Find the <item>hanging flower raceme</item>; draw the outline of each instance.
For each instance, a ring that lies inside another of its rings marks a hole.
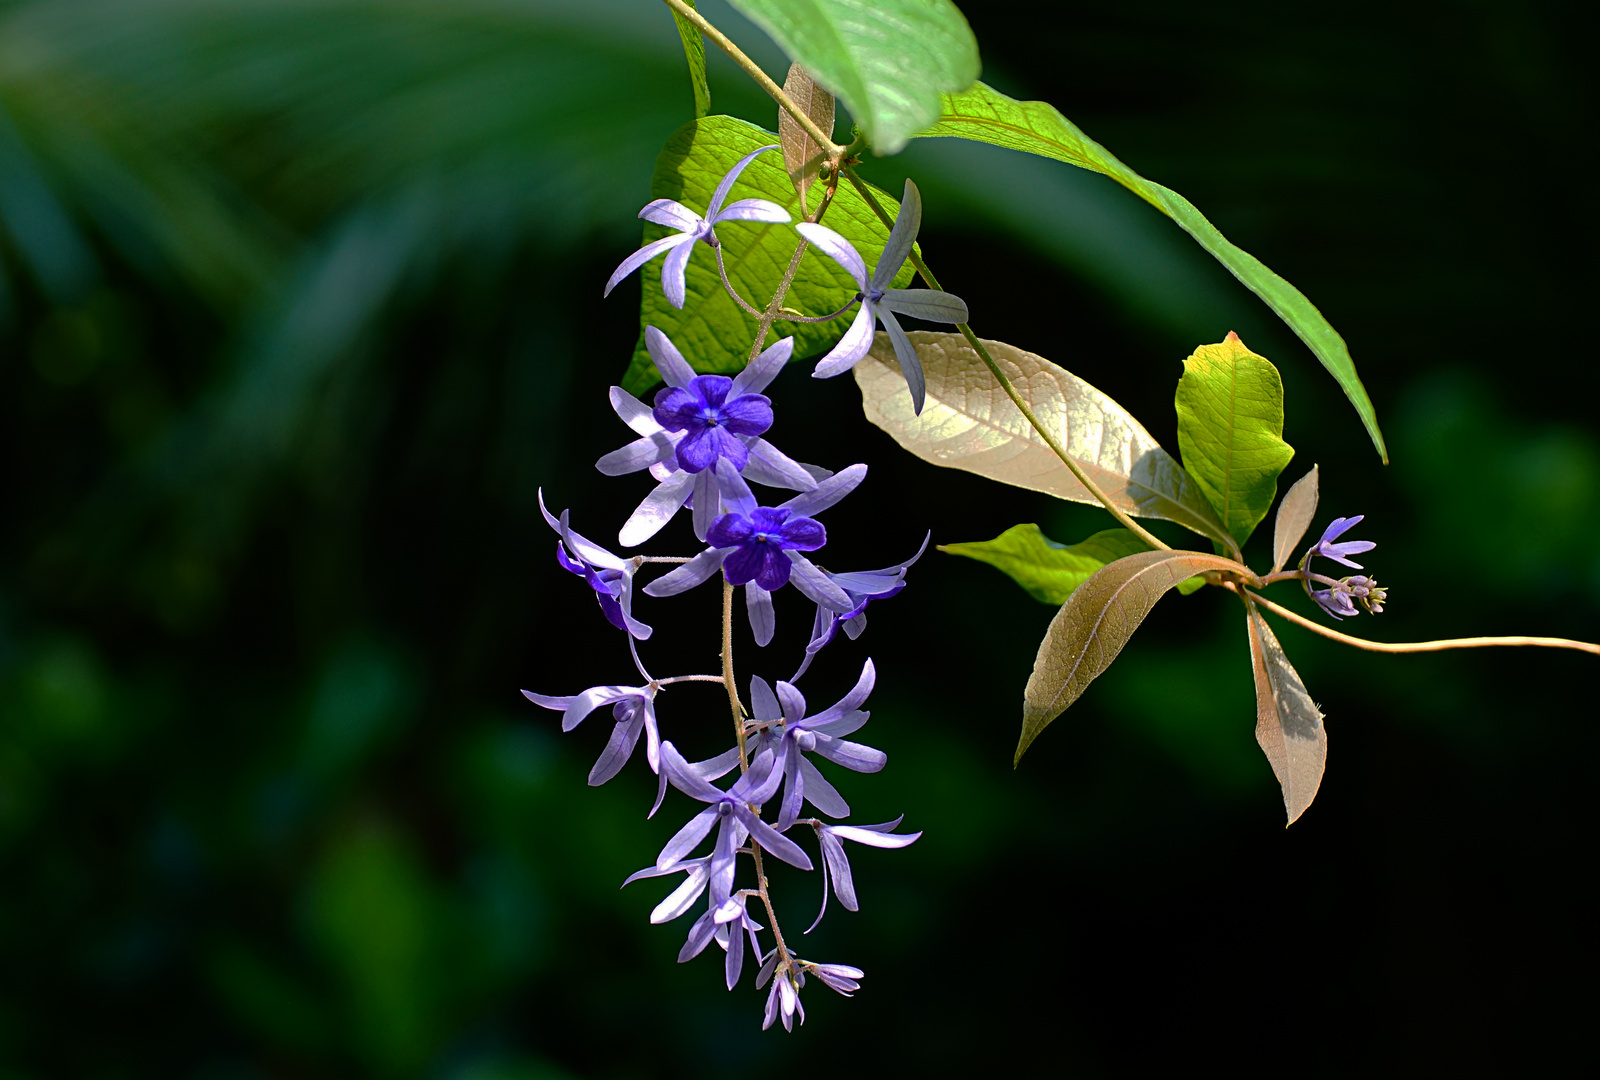
[[[753,721],[733,702],[736,745],[702,761],[690,762],[660,733],[655,702],[665,687],[710,682],[732,689],[732,672],[651,677],[640,655],[653,630],[633,616],[636,574],[651,564],[678,564],[643,589],[648,597],[672,596],[721,574],[729,587],[742,586],[753,636],[764,647],[775,637],[774,593],[791,584],[817,607],[803,670],[842,625],[852,638],[863,629],[867,603],[898,593],[914,558],[884,570],[832,575],[807,558],[826,544],[829,533],[817,517],[863,482],[867,466],[856,464],[837,473],[791,460],[765,439],[775,421],[773,402],[764,392],[793,355],[792,336],[764,349],[736,375],[698,374],[660,328],[647,326],[644,343],[664,383],[649,405],[617,386],[610,389],[611,406],[637,437],[595,462],[606,476],[648,471],[657,483],[618,532],[624,548],[654,537],[681,508],[690,507],[694,534],[707,546],[692,558],[656,553],[622,557],[573,532],[567,512],[551,513],[540,496],[540,512],[559,538],[557,562],[585,581],[609,623],[622,628],[642,685],[600,685],[566,697],[522,691],[533,704],[562,714],[562,730],[571,731],[603,706],[610,706],[613,726],[588,779],[595,786],[619,774],[642,739],[658,785],[649,818],[661,808],[669,785],[703,804],[662,848],[654,866],[630,875],[623,884],[681,873],[682,879],[649,914],[653,924],[693,915],[677,957],[687,962],[715,943],[725,952],[725,982],[731,991],[740,980],[747,955],[763,959],[758,989],[771,982],[763,1026],[805,1020],[799,992],[811,976],[846,997],[859,988],[860,968],[802,960],[784,945],[762,860],[770,856],[809,872],[816,863],[789,834],[797,824],[816,829],[821,855],[825,911],[829,889],[851,910],[857,902],[843,840],[890,848],[908,845],[921,834],[893,835],[894,824],[857,827],[841,823],[851,807],[818,768],[817,757],[858,773],[875,773],[887,764],[884,752],[846,739],[869,719],[862,706],[876,678],[869,660],[851,692],[814,716],[793,683],[752,678]],[[716,225],[726,221],[787,222],[787,212],[761,199],[726,202],[734,183],[762,149],[742,157],[718,184],[704,218],[671,199],[652,202],[640,216],[678,231],[633,253],[612,276],[605,291],[650,259],[664,253],[663,289],[675,307],[685,304],[685,267],[698,240],[713,248],[729,291]],[[965,305],[947,294],[887,288],[912,246],[920,217],[920,201],[911,185],[877,274],[869,278],[849,245],[820,244],[834,258],[854,262],[862,309],[851,332],[861,349],[847,360],[837,349],[826,374],[844,370],[870,346],[875,320],[882,320],[899,344],[906,340],[892,313],[965,319]],[[799,493],[775,505],[763,505],[752,492],[753,483]],[[920,367],[909,349],[904,362],[921,401]],[[755,886],[738,887],[740,862],[750,857]],[[807,803],[839,825],[798,816]],[[763,957],[759,934],[770,932],[778,945]],[[766,928],[752,918],[752,904],[765,908]]]
[[[774,143],[743,156],[722,179],[715,190],[704,218],[679,202],[665,198],[654,200],[640,211],[639,218],[679,231],[677,235],[671,235],[647,244],[624,260],[606,283],[603,295],[607,296],[621,280],[656,256],[667,253],[662,270],[663,293],[674,308],[683,309],[686,297],[685,271],[696,241],[702,241],[714,248],[720,245],[714,229],[717,224],[732,221],[784,224],[791,220],[788,211],[765,199],[743,199],[724,206],[724,202],[739,174],[760,154],[779,147]]]
[[[968,321],[968,306],[958,297],[938,290],[909,290],[888,287],[911,252],[921,221],[920,192],[908,178],[899,212],[881,257],[869,279],[862,258],[851,243],[835,231],[814,223],[800,223],[795,227],[812,244],[839,264],[857,282],[861,307],[854,321],[833,349],[818,364],[813,374],[824,379],[851,369],[871,349],[875,321],[880,322],[889,336],[912,398],[915,413],[920,415],[925,399],[925,381],[918,355],[895,317],[896,313],[934,322],[956,324]]]

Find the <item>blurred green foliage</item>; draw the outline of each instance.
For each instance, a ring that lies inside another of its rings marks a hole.
[[[1595,749],[1586,660],[1565,656],[1367,658],[1287,630],[1282,641],[1327,714],[1333,758],[1317,806],[1289,832],[1254,741],[1242,618],[1213,591],[1166,602],[1093,692],[1011,771],[1019,693],[1050,612],[988,568],[929,554],[862,640],[807,676],[821,701],[870,653],[881,672],[869,740],[892,757],[885,773],[843,787],[862,818],[927,830],[907,851],[856,860],[862,913],[832,912],[808,949],[869,971],[853,1002],[808,990],[809,1024],[792,1036],[759,1033],[759,995],[723,992],[713,961],[675,967],[681,929],[645,923],[660,889],[616,886],[677,828],[673,806],[645,822],[653,784],[634,770],[599,790],[582,785],[598,732],[563,735],[515,690],[565,693],[613,679],[626,658],[580,588],[554,567],[536,489],[603,538],[643,491],[593,474],[592,461],[627,437],[603,404],[637,336],[635,284],[601,304],[600,283],[637,241],[655,153],[694,109],[680,42],[665,7],[645,0],[16,0],[0,5],[0,951],[0,1068],[7,1077],[443,1077],[458,1080],[743,1074],[824,1059],[831,1071],[959,1073],[990,1064],[1116,1075],[1222,1056],[1245,1073],[1312,1054],[1327,1070],[1536,1068],[1526,1031],[1581,1033],[1578,953]],[[1347,339],[1386,421],[1396,464],[1379,468],[1353,416],[1291,337],[1161,216],[1099,178],[942,139],[866,165],[882,188],[915,174],[929,207],[922,242],[982,333],[1046,353],[1115,396],[1173,449],[1172,391],[1185,354],[1232,328],[1282,369],[1295,469],[1322,464],[1324,515],[1362,513],[1391,609],[1356,629],[1393,640],[1467,633],[1597,634],[1600,467],[1586,308],[1593,223],[1550,196],[1536,171],[1486,165],[1484,132],[1586,175],[1591,106],[1572,12],[1539,4],[1319,12],[1249,2],[1221,12],[1165,3],[1124,11],[968,5],[991,84],[1052,102],[1139,171],[1183,191],[1230,237],[1303,288]],[[868,565],[1025,520],[1069,544],[1106,526],[1105,516],[905,460],[854,412],[852,389],[792,373],[773,387],[786,451],[830,465],[871,461],[871,505],[837,510],[838,563]],[[772,109],[712,53],[713,107],[771,127]],[[661,633],[688,601],[656,620],[663,666],[705,664],[713,628]],[[687,687],[663,706],[670,738],[714,742]],[[784,59],[722,3],[700,7],[780,76]],[[776,876],[784,919],[811,919],[818,881]],[[785,614],[773,651],[796,655],[804,617]],[[1287,997],[1320,1025],[1262,1023]]]

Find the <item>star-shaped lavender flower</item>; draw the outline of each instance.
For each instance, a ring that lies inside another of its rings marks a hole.
[[[669,741],[660,746],[662,766],[671,784],[691,797],[709,804],[668,841],[658,856],[656,869],[668,870],[685,857],[717,826],[718,830],[709,868],[710,904],[718,909],[731,897],[737,851],[747,837],[778,858],[804,870],[813,868],[808,856],[794,843],[756,815],[750,807],[763,805],[775,794],[783,776],[770,753],[757,755],[746,772],[724,793],[697,774]]]
[[[728,460],[736,473],[767,486],[807,492],[816,486],[817,474],[828,475],[795,462],[757,434],[728,433],[728,425],[714,429],[704,424],[694,449],[686,454],[697,466],[692,469],[679,450],[695,436],[690,424],[668,430],[653,410],[619,387],[612,387],[609,398],[617,414],[641,438],[597,460],[596,468],[605,475],[622,475],[648,468],[659,482],[628,519],[619,533],[619,543],[626,548],[639,545],[659,531],[692,497],[695,536],[703,541],[711,522],[720,512],[720,495],[714,467],[716,460]],[[720,406],[752,397],[770,403],[760,392],[773,381],[793,352],[792,336],[770,346],[729,382]],[[699,378],[667,336],[655,327],[645,327],[646,346],[667,385],[666,394],[679,389],[692,400],[691,387]],[[720,436],[706,434],[715,429]]]
[[[621,280],[657,255],[668,253],[662,271],[663,292],[674,308],[683,309],[686,297],[685,270],[696,241],[703,241],[713,248],[719,245],[714,226],[727,220],[781,224],[791,221],[788,212],[773,202],[762,199],[743,199],[724,206],[724,202],[734,182],[747,165],[763,152],[779,148],[775,143],[743,156],[722,179],[716,188],[703,218],[681,203],[666,198],[654,200],[640,211],[639,218],[679,231],[678,235],[670,235],[647,244],[624,260],[606,283],[603,295],[607,296]]]
[[[815,827],[823,856],[823,900],[816,919],[806,933],[819,924],[826,909],[831,874],[833,891],[846,910],[855,911],[859,909],[853,882],[853,877],[843,843],[846,839],[875,847],[891,849],[906,847],[922,836],[921,831],[911,834],[894,834],[893,830],[903,820],[903,816],[890,822],[867,826],[832,825],[817,823]]]
[[[807,646],[804,660],[789,681],[793,684],[807,671],[815,655],[833,639],[841,625],[851,640],[856,640],[865,629],[867,622],[865,610],[872,601],[890,598],[904,589],[906,570],[924,554],[931,532],[925,538],[917,553],[904,562],[880,570],[842,573],[837,574],[824,571],[829,580],[840,587],[852,601],[852,607],[843,613],[818,603],[811,639]]]
[[[864,464],[853,465],[774,508],[759,508],[748,487],[725,458],[716,465],[718,487],[729,512],[714,521],[705,538],[711,546],[688,562],[644,587],[646,594],[657,597],[675,595],[701,584],[726,565],[728,582],[745,585],[747,610],[758,645],[770,643],[776,625],[771,599],[772,589],[790,582],[816,603],[845,611],[853,605],[847,594],[801,553],[821,546],[826,534],[811,517],[839,501],[859,484],[867,472]],[[786,574],[780,559],[790,563]]]
[[[887,331],[908,386],[916,414],[920,415],[925,399],[925,381],[919,357],[894,315],[898,313],[933,322],[957,324],[968,321],[967,304],[952,294],[935,290],[907,290],[888,287],[911,252],[921,221],[921,198],[916,185],[908,178],[898,214],[883,252],[869,279],[863,259],[848,240],[835,231],[815,223],[801,223],[795,226],[809,242],[834,260],[857,282],[861,307],[854,321],[832,350],[818,363],[813,376],[825,379],[850,369],[871,349],[875,319]]]
[[[654,701],[661,686],[654,680],[641,687],[614,685],[593,687],[573,696],[549,696],[523,690],[524,696],[533,703],[549,709],[563,712],[562,732],[572,731],[592,712],[606,704],[612,704],[615,725],[611,736],[589,775],[588,784],[596,787],[614,777],[631,757],[641,733],[645,733],[647,759],[653,772],[660,771],[660,744]]]
[[[561,538],[557,551],[558,563],[567,570],[584,578],[594,591],[603,613],[609,622],[641,641],[650,637],[652,628],[633,618],[631,613],[633,576],[638,564],[621,558],[569,529],[568,512],[564,510],[557,519],[544,504],[541,488],[537,496],[542,515]]]
[[[1309,549],[1302,565],[1306,564],[1312,556],[1321,556],[1355,569],[1363,569],[1362,565],[1345,556],[1371,551],[1377,543],[1369,541],[1351,541],[1339,543],[1332,542],[1364,519],[1364,515],[1335,518],[1326,529],[1321,539]]]
[[[869,658],[855,686],[834,705],[813,716],[806,716],[806,700],[792,684],[780,680],[775,691],[761,678],[753,678],[750,686],[755,720],[766,725],[755,745],[761,750],[771,749],[777,757],[775,767],[784,773],[785,786],[775,827],[783,832],[798,818],[803,802],[808,801],[828,817],[841,818],[849,816],[849,804],[804,754],[814,753],[854,772],[871,773],[882,770],[888,757],[882,751],[843,739],[865,725],[870,714],[860,709],[875,684],[875,670]]]

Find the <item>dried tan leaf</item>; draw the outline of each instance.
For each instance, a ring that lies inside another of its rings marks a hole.
[[[927,386],[924,410],[917,416],[887,335],[879,332],[871,351],[854,369],[867,418],[912,453],[933,464],[963,469],[997,481],[1097,506],[1099,501],[1077,480],[1021,414],[962,335],[919,331],[908,334],[921,359]],[[1130,515],[1172,520],[1210,539],[1228,544],[1226,533],[1199,487],[1126,410],[1094,387],[1046,359],[1001,342],[984,341],[987,349],[1041,422],[1119,508]]]
[[[1310,471],[1292,486],[1281,501],[1275,522],[1274,550],[1275,560],[1271,572],[1276,573],[1284,568],[1313,520],[1318,500],[1319,469],[1314,465]]]
[[[1326,762],[1327,740],[1320,712],[1258,609],[1249,603],[1248,622],[1257,699],[1257,740],[1267,757],[1282,788],[1288,824],[1292,824],[1312,802],[1320,786]]]
[[[1045,727],[1079,698],[1092,680],[1106,670],[1163,593],[1185,580],[1209,570],[1232,572],[1251,582],[1255,578],[1245,566],[1222,557],[1196,551],[1145,551],[1107,564],[1076,589],[1054,617],[1040,646],[1024,697],[1024,720],[1016,761]]]
[[[808,220],[814,220],[807,201],[807,191],[817,178],[819,167],[824,162],[824,151],[785,109],[778,110],[778,130],[786,168],[798,194],[802,214]],[[784,85],[785,92],[815,122],[821,131],[831,137],[835,121],[835,99],[830,93],[818,86],[798,63],[792,63]]]

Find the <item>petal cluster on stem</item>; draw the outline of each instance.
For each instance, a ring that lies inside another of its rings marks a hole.
[[[861,360],[871,348],[875,322],[880,323],[888,334],[912,398],[915,413],[920,415],[925,401],[925,380],[918,355],[895,316],[899,314],[934,322],[956,324],[968,321],[968,307],[958,296],[937,290],[909,290],[888,287],[912,251],[921,220],[921,198],[916,185],[908,178],[898,215],[879,261],[869,278],[862,258],[851,243],[834,230],[815,223],[797,223],[796,228],[812,244],[839,264],[856,281],[861,307],[848,330],[814,370],[815,377],[825,378],[844,373]]]
[[[638,217],[678,232],[647,244],[624,260],[607,281],[602,295],[607,296],[621,280],[658,255],[667,254],[662,270],[663,293],[674,308],[683,309],[686,297],[685,271],[696,241],[702,241],[713,247],[719,246],[714,227],[721,222],[736,221],[783,224],[791,220],[789,213],[776,204],[765,199],[744,199],[723,205],[738,175],[761,153],[778,148],[776,143],[743,156],[722,179],[714,192],[704,218],[680,202],[664,198],[652,201],[640,211]]]

